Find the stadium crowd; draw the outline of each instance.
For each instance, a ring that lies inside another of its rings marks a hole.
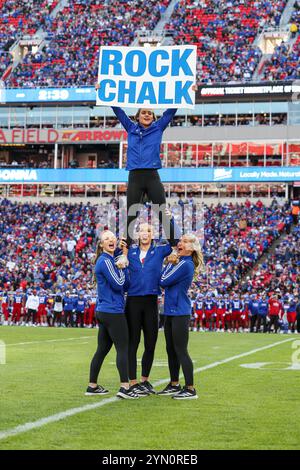
[[[169,0],[126,1],[88,0],[66,1],[63,8],[53,18],[49,15],[58,2],[53,0],[43,0],[26,2],[21,0],[0,1],[0,75],[4,72],[11,63],[12,59],[10,55],[1,55],[19,38],[27,34],[33,34],[41,27],[46,35],[46,42],[42,50],[27,53],[22,62],[5,79],[8,86],[16,87],[94,85],[97,77],[98,52],[101,45],[120,45],[127,46],[133,43],[137,30],[153,30],[171,1]],[[263,53],[254,43],[256,36],[267,26],[278,27],[288,0],[181,0],[176,5],[170,19],[165,28],[168,33],[172,32],[174,44],[196,44],[198,51],[197,71],[199,83],[207,83],[241,81],[251,80]],[[263,79],[296,79],[299,75],[299,36],[294,45],[283,44],[277,48],[273,56],[266,62],[263,72]],[[295,29],[294,38],[299,34],[299,19],[300,5],[296,0],[290,21]]]
[[[106,205],[74,204],[17,203],[2,199],[0,207],[0,231],[1,235],[0,250],[0,283],[2,322],[6,324],[16,324],[60,326],[96,326],[94,316],[96,296],[93,274],[93,260],[97,235],[112,221],[117,221],[116,233],[121,234],[124,228],[122,214],[125,209],[116,198]],[[203,247],[206,263],[206,271],[197,277],[192,287],[191,296],[194,305],[199,301],[211,302],[207,312],[197,313],[192,320],[192,327],[198,329],[232,330],[249,329],[248,301],[265,301],[275,294],[282,298],[283,306],[279,314],[279,320],[286,313],[295,313],[283,310],[291,303],[296,309],[299,297],[300,263],[299,244],[300,232],[297,227],[277,247],[274,254],[258,268],[250,278],[249,273],[278,237],[291,227],[289,203],[280,207],[274,199],[272,207],[266,207],[259,201],[255,204],[248,201],[244,204],[228,204],[206,207],[202,213],[204,226],[199,222],[201,215],[191,198],[188,204],[173,205],[172,211],[177,224],[187,230],[193,230],[203,242]],[[140,220],[147,219],[150,213],[147,204],[140,214]],[[218,301],[227,302],[226,312],[217,311]],[[240,300],[239,310],[231,318],[233,302]],[[290,331],[295,331],[296,320],[289,325]],[[265,324],[266,315],[262,320],[263,328],[267,328]],[[153,225],[158,234],[157,219]]]
[[[3,51],[0,50],[0,80],[3,74],[12,63],[13,61],[12,55],[10,53]]]
[[[198,46],[198,62],[197,67],[199,83],[207,83],[251,80],[262,54],[259,48],[253,45],[256,35],[263,29],[265,25],[278,26],[280,22],[281,16],[287,2],[283,0],[276,1],[272,0],[191,0],[185,1],[181,0],[177,5],[167,26],[167,30],[173,30],[175,43],[180,44],[192,43]]]
[[[298,226],[293,232],[288,234],[275,249],[275,250],[262,264],[258,265],[252,274],[251,279],[249,278],[243,288],[245,290],[260,289],[279,293],[284,292],[298,297],[300,293],[299,291],[300,273],[300,247],[299,243],[300,237],[300,231]]]
[[[50,14],[56,6],[58,2],[57,0],[0,0],[0,50],[8,51],[14,42],[25,35],[32,35],[42,26],[48,25],[50,20]]]
[[[278,46],[276,48],[273,54],[270,59],[266,61],[263,73],[262,80],[294,80],[300,77],[300,35],[293,46],[289,46],[289,45],[283,42]]]
[[[43,50],[35,54],[28,53],[23,62],[14,70],[9,82],[16,87],[25,86],[29,87],[38,86],[55,86],[94,85],[97,78],[97,65],[100,45],[116,45],[129,46],[134,39],[136,30],[141,29],[152,30],[169,4],[169,0],[148,0],[144,1],[136,0],[129,1],[121,0],[112,2],[105,0],[78,0],[74,2],[68,0],[63,8],[54,19],[49,19],[46,26],[48,43]]]

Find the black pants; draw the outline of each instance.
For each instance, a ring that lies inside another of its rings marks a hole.
[[[190,317],[189,315],[179,316],[169,316],[165,315],[165,321],[164,330],[166,342],[166,348],[168,356],[168,361],[171,381],[175,382],[179,381],[179,371],[181,365],[185,380],[185,385],[189,386],[193,385],[193,364],[187,349],[189,336],[189,329]]]
[[[74,325],[74,315],[72,311],[64,311],[65,326],[68,327],[70,324],[72,328]]]
[[[254,327],[256,323],[258,315],[257,314],[253,314],[252,316],[251,314],[250,321],[250,332],[254,332]]]
[[[62,312],[54,311],[53,310],[54,318],[54,322],[58,324],[58,326],[61,326],[62,322]]]
[[[154,353],[158,335],[158,311],[157,296],[151,295],[146,296],[131,296],[127,297],[126,310],[126,317],[128,325],[129,339],[129,349],[128,353],[129,361],[129,376],[130,380],[136,380],[137,376],[137,352],[141,336],[141,331],[143,331],[144,341],[144,352],[142,358],[142,371],[141,375],[144,377],[149,377],[154,357]]]
[[[162,184],[157,170],[145,169],[138,170],[131,170],[129,174],[127,193],[127,242],[129,246],[132,239],[134,222],[137,216],[137,213],[129,213],[131,206],[138,204],[142,201],[143,196],[147,194],[148,198],[153,204],[160,205],[166,204],[165,190]],[[163,225],[166,236],[169,240],[171,233],[172,226],[161,210],[157,215],[158,215],[160,223]]]
[[[37,311],[32,309],[28,309],[27,311],[26,318],[26,323],[30,322],[31,319],[32,323],[36,323],[37,315]]]
[[[300,332],[300,313],[297,313],[297,330],[299,334]]]
[[[277,315],[270,315],[270,321],[268,326],[268,330],[270,333],[272,325],[274,325],[275,332],[276,334],[279,327],[279,316]]]
[[[260,331],[261,323],[263,324],[263,332],[266,333],[267,331],[267,327],[266,320],[267,320],[265,315],[258,315],[257,324],[257,332],[259,332]]]
[[[79,311],[77,312],[76,313],[76,326],[77,328],[80,323],[80,327],[83,328],[84,326],[84,312],[80,311]]]
[[[98,376],[103,362],[105,358],[111,349],[112,345],[114,344],[117,354],[116,363],[120,378],[120,382],[128,383],[128,331],[126,319],[124,314],[119,314],[96,312],[96,317],[99,323],[98,340],[98,348],[91,362],[90,369],[90,383],[97,383]]]

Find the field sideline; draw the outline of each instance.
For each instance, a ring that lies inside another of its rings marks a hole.
[[[299,393],[300,369],[288,370],[297,338],[289,335],[191,333],[190,350],[195,369],[195,384],[200,399],[180,403],[168,397],[151,396],[131,402],[114,399],[118,386],[118,377],[114,363],[115,351],[107,357],[99,383],[110,389],[110,394],[103,397],[85,397],[84,393],[88,378],[89,363],[96,346],[96,331],[84,329],[50,329],[11,327],[0,327],[0,339],[6,343],[7,363],[0,366],[1,393],[0,400],[0,449],[143,449],[147,450],[176,449],[300,449],[300,412]],[[160,333],[151,380],[159,390],[169,380],[163,333]],[[266,363],[263,368],[244,368],[241,364]]]

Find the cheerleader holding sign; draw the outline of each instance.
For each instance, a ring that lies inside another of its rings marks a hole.
[[[145,107],[138,110],[133,121],[127,115],[120,107],[112,106],[113,111],[128,134],[128,138],[127,161],[126,168],[129,172],[127,191],[127,245],[129,246],[133,237],[133,224],[130,224],[136,219],[136,212],[132,211],[132,206],[139,205],[144,195],[147,195],[149,201],[154,204],[154,210],[160,207],[159,214],[159,220],[162,224],[167,238],[169,239],[172,228],[169,218],[165,217],[161,206],[165,207],[166,202],[165,191],[158,172],[161,167],[160,150],[163,133],[176,113],[177,108],[168,108],[158,120],[153,110]],[[104,80],[96,85],[96,90],[99,91],[113,80]],[[190,86],[194,92],[197,88],[193,82],[189,82]],[[102,91],[102,96],[107,95],[107,93]]]

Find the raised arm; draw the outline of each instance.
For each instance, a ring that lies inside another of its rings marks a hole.
[[[165,130],[173,118],[177,111],[177,108],[170,108],[172,109],[167,109],[163,114],[158,120],[157,122],[163,131],[164,130]]]
[[[127,132],[131,131],[130,130],[134,125],[134,123],[127,115],[123,110],[122,108],[113,106],[112,109],[116,116],[119,120]]]

